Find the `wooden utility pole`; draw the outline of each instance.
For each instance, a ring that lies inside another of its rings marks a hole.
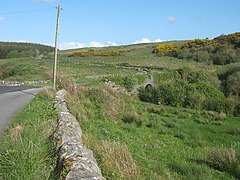
[[[56,82],[57,66],[58,50],[58,39],[59,31],[60,15],[61,8],[60,7],[60,2],[57,9],[58,10],[57,13],[57,20],[56,29],[55,44],[55,49],[54,60],[53,75],[53,88],[55,91],[56,87]]]

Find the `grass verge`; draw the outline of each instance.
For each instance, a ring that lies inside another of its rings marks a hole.
[[[7,180],[15,180],[23,179],[27,180],[34,179],[54,179],[53,174],[56,161],[51,156],[51,152],[53,152],[53,146],[49,138],[53,132],[53,127],[56,121],[56,117],[57,113],[52,109],[53,99],[53,93],[46,91],[40,93],[29,105],[12,120],[12,122],[1,138],[0,155],[0,179]]]

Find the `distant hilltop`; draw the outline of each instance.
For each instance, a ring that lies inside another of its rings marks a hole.
[[[54,51],[54,48],[50,46],[39,44],[31,43],[27,43],[9,42],[0,42],[0,59],[12,58],[27,57],[34,57],[36,58],[40,56],[41,55],[46,54],[50,52]]]

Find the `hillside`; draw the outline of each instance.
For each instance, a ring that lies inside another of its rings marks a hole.
[[[25,43],[7,42],[0,42],[0,59],[12,58],[25,57],[36,57],[40,55],[41,54],[46,54],[50,52],[53,52],[54,48],[53,47],[39,44],[29,43]]]
[[[213,40],[202,40],[180,41],[146,44],[138,44],[126,46],[97,48],[87,48],[61,51],[58,67],[58,89],[64,88],[68,91],[67,100],[68,108],[80,123],[83,133],[84,143],[93,151],[104,176],[108,179],[157,179],[240,179],[240,163],[240,67],[238,33],[219,37]],[[9,81],[33,79],[46,80],[50,79],[52,64],[49,60],[23,59],[16,58],[0,60],[0,79]],[[13,148],[11,156],[15,151],[10,142],[9,149]],[[46,100],[47,94],[52,94],[47,92],[42,98]],[[4,157],[5,150],[0,153]],[[2,164],[0,158],[0,173]]]

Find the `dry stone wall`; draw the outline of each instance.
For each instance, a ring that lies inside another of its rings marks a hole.
[[[91,150],[90,150],[82,144],[82,132],[79,124],[77,120],[72,115],[69,111],[66,103],[64,97],[66,93],[64,90],[61,90],[56,93],[56,101],[54,108],[58,109],[60,114],[58,122],[58,125],[54,139],[57,145],[57,151],[59,156],[58,165],[59,166],[69,170],[66,176],[65,180],[104,180],[106,179],[102,176],[100,168],[99,168]]]

